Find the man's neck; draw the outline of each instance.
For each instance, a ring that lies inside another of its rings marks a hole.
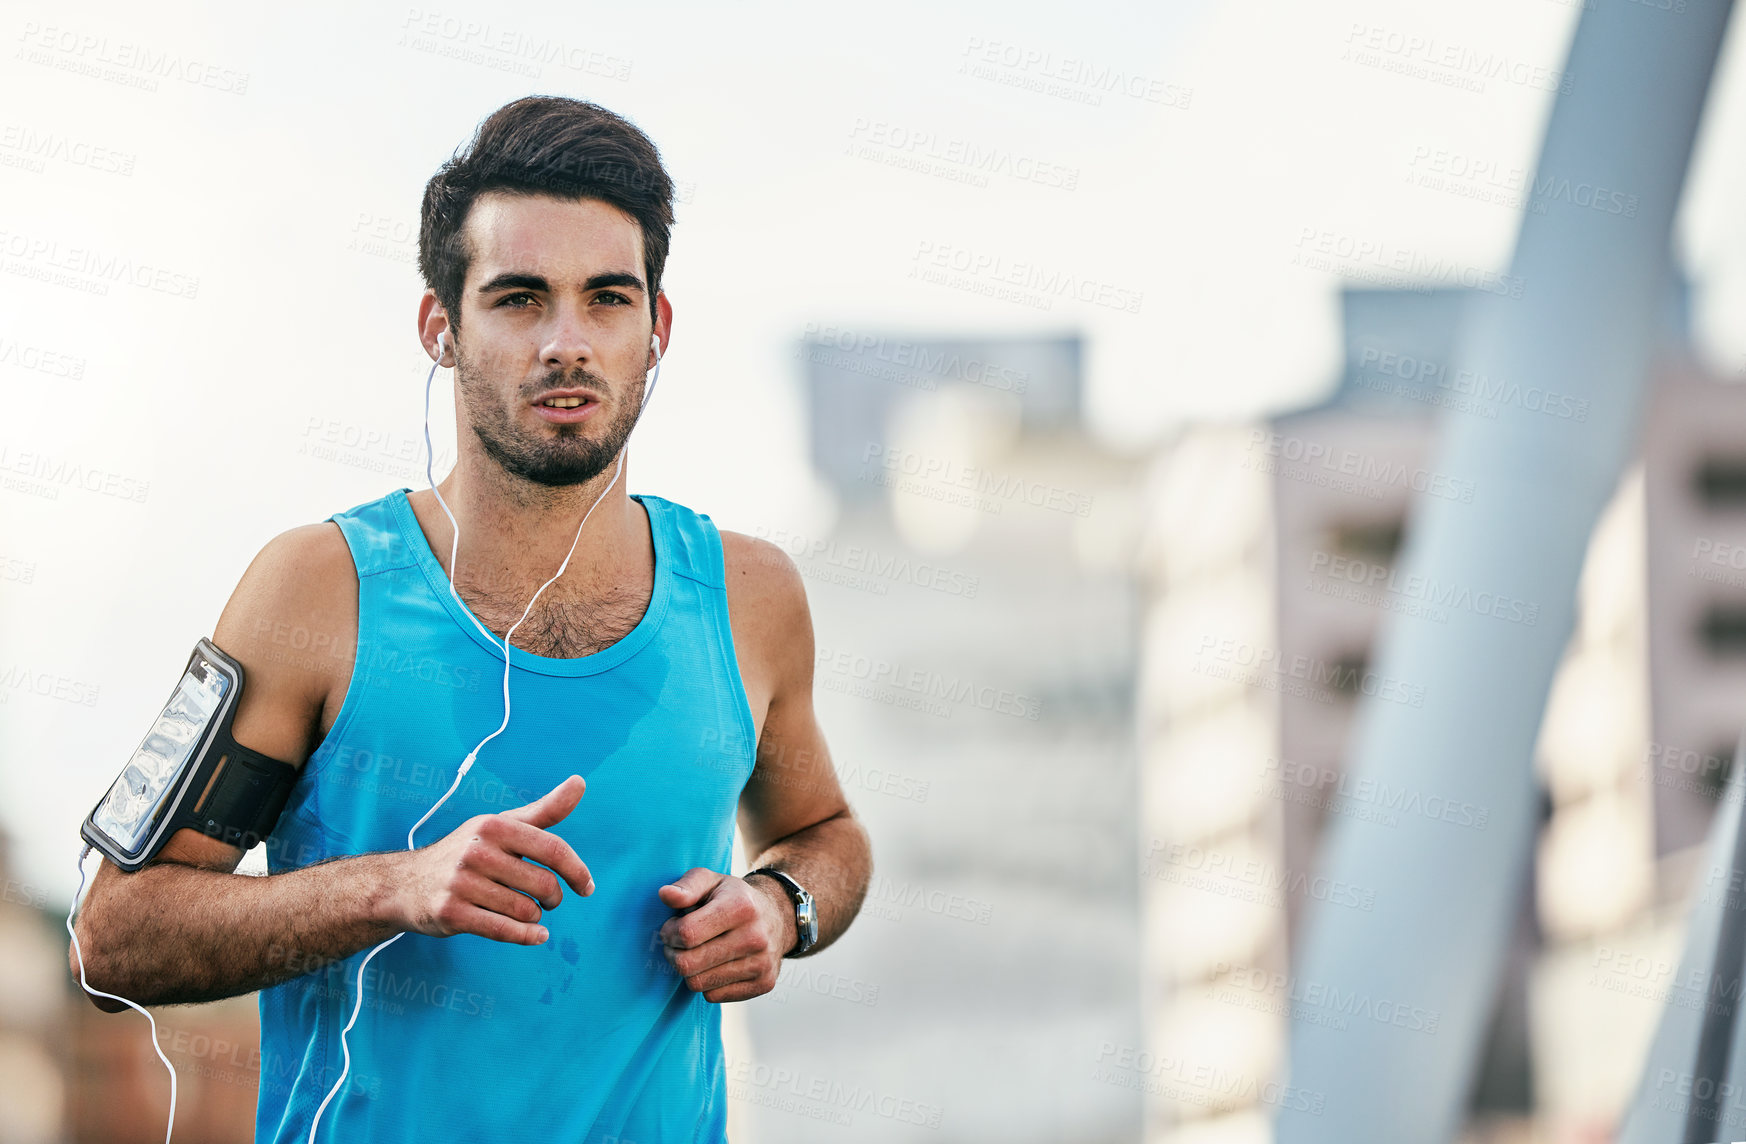
[[[460,526],[459,573],[448,566],[454,532],[433,496],[419,518],[440,565],[456,579],[457,587],[475,583],[494,596],[524,590],[529,593],[557,573],[574,543],[575,549],[560,580],[550,589],[603,587],[616,582],[625,566],[648,548],[648,527],[644,513],[628,496],[629,457],[614,483],[616,461],[587,483],[570,486],[545,486],[512,475],[487,458],[464,457],[438,488]],[[585,514],[588,522],[577,536]]]

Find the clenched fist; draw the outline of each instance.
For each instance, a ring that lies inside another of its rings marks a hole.
[[[658,932],[667,961],[685,978],[686,986],[712,1002],[744,1001],[769,992],[775,987],[782,958],[798,941],[793,907],[779,884],[765,875],[752,880],[728,876],[699,866],[656,892],[663,904],[682,912],[665,922]]]
[[[443,839],[405,855],[398,869],[392,911],[402,929],[440,938],[466,932],[502,942],[536,945],[547,941],[548,929],[538,924],[545,910],[555,909],[563,899],[558,874],[581,896],[593,893],[592,875],[568,843],[546,829],[564,820],[584,796],[585,780],[574,774],[539,800],[521,807],[467,820]]]

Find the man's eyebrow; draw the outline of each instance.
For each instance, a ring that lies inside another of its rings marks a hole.
[[[509,289],[537,290],[550,293],[550,284],[546,278],[540,275],[526,272],[506,272],[497,275],[484,283],[478,289],[478,293],[489,293]],[[646,293],[647,289],[642,279],[635,274],[626,272],[609,272],[592,276],[583,283],[583,291],[590,291],[610,287],[628,287]]]

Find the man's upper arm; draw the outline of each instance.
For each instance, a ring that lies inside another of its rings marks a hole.
[[[211,641],[243,666],[244,682],[232,726],[233,738],[253,750],[300,768],[320,741],[323,711],[330,694],[344,695],[356,644],[357,578],[348,547],[336,523],[324,522],[291,529],[268,542],[247,568],[217,621]],[[245,851],[191,829],[179,830],[155,858],[232,872]]]
[[[814,635],[802,577],[789,556],[772,543],[725,530],[722,534],[730,610],[735,617],[736,638],[750,636],[752,659],[769,687],[769,704],[759,737],[755,769],[741,797],[739,820],[750,859],[775,841],[828,819],[850,813],[813,708]]]

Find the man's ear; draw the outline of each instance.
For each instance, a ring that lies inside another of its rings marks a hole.
[[[432,290],[427,289],[421,298],[418,310],[418,331],[419,339],[427,354],[444,367],[452,368],[455,363],[455,332],[446,311]]]
[[[659,341],[658,357],[664,357],[670,348],[673,313],[672,305],[664,290],[658,290],[655,299],[655,319],[653,327],[653,337]],[[651,346],[651,359],[647,368],[653,369],[657,351]]]

